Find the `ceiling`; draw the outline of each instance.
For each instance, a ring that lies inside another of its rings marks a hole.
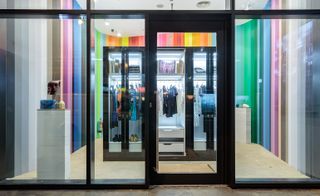
[[[171,2],[173,5],[173,10],[225,10],[226,0],[93,0],[94,2],[94,8],[97,9],[123,10],[171,10]],[[203,8],[199,8],[197,7],[197,3],[201,1],[209,1],[210,3],[207,7]]]
[[[136,36],[141,36],[145,34],[145,20],[143,19],[95,19],[94,22],[95,29],[105,34],[114,36],[118,36],[118,33],[121,33],[121,37]],[[107,23],[108,25],[105,24]]]
[[[229,8],[230,0],[92,0],[94,3],[93,8],[101,10],[103,9],[116,10],[171,10],[171,3],[173,3],[173,10],[224,10]],[[235,3],[236,9],[243,10],[263,9],[268,1],[269,0],[236,0]],[[204,8],[200,8],[196,5],[201,1],[208,1],[209,5]],[[86,3],[86,0],[77,0],[81,6],[81,7],[85,7]]]
[[[144,35],[145,30],[144,26],[145,21],[142,19],[94,19],[94,25],[97,30],[105,34],[116,36],[121,32],[121,36],[139,36]],[[95,3],[94,7],[95,9],[122,10],[170,10],[170,0],[91,0]],[[202,8],[197,7],[197,3],[203,0],[172,0],[174,10],[225,10],[226,5],[229,0],[208,0],[210,3],[208,7]],[[269,0],[236,0],[236,8],[241,10],[254,9],[263,9],[268,1]],[[236,24],[239,25],[244,23],[249,20],[236,20]],[[80,5],[85,5],[86,0],[78,0]],[[108,26],[104,23],[109,22]],[[164,7],[159,7],[160,4]]]

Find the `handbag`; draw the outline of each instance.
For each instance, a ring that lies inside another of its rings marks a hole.
[[[214,114],[215,108],[215,95],[213,94],[203,94],[201,98],[201,107],[202,113],[203,115],[210,114]]]
[[[56,105],[56,101],[54,100],[40,100],[40,109],[55,109]]]

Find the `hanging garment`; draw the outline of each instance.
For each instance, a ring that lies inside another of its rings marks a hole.
[[[195,98],[194,107],[194,126],[197,127],[200,125],[200,121],[201,109],[201,100],[199,92],[199,89],[200,91],[199,87],[195,87],[194,90],[194,100]]]
[[[110,107],[111,119],[110,128],[118,127],[118,115],[117,110],[118,106],[117,97],[117,89],[113,89],[112,87],[112,90],[110,92]]]
[[[175,114],[177,114],[177,98],[178,92],[176,87],[172,86],[171,86],[168,91],[164,86],[163,91],[163,114],[167,115],[165,116],[167,117],[171,117]]]
[[[130,102],[130,110],[131,118],[129,118],[133,121],[136,121],[138,119],[137,114],[137,93],[135,89],[131,88],[129,91],[131,99]]]

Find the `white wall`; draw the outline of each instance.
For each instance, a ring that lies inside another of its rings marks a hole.
[[[15,175],[19,175],[36,169],[37,142],[36,128],[37,125],[36,112],[40,107],[40,99],[47,99],[47,67],[48,57],[47,59],[48,50],[47,39],[48,41],[47,30],[47,19],[15,19],[15,38],[14,42],[15,50],[15,118]],[[31,1],[27,4],[26,1],[21,1],[19,6],[28,6],[33,7],[32,3],[36,3],[44,6],[45,2],[39,3],[39,1]]]
[[[306,49],[306,44],[302,33],[306,31],[302,26],[307,22],[304,20],[287,20],[288,43],[287,70],[287,77],[288,86],[287,93],[288,101],[287,105],[288,111],[287,110],[288,118],[288,163],[292,166],[303,172],[306,172],[306,133],[305,124],[306,120],[305,116],[306,96],[306,67],[305,63]]]

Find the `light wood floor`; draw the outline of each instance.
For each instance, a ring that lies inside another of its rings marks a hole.
[[[309,178],[275,156],[261,146],[256,144],[236,144],[236,177],[239,178]],[[96,142],[95,179],[145,179],[145,163],[140,161],[123,162],[115,161],[104,162],[102,158],[103,152],[101,139],[97,139]],[[159,165],[159,173],[190,173],[194,172],[201,173],[213,173],[216,169],[216,164],[211,162],[175,162],[161,161]],[[86,164],[86,148],[84,147],[71,155],[71,179],[85,179]],[[12,178],[12,180],[25,179],[36,179],[36,172],[32,171]]]
[[[236,178],[309,178],[286,163],[264,148],[260,145],[256,144],[244,144],[236,143]]]

